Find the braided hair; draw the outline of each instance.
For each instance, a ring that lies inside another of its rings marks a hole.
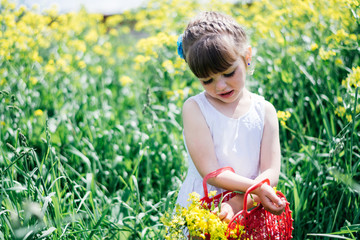
[[[247,45],[247,37],[244,30],[235,20],[228,16],[218,12],[204,12],[190,21],[183,35],[183,51],[185,60],[194,74],[199,78],[206,78],[211,75],[226,71],[240,56],[245,56],[245,53]]]

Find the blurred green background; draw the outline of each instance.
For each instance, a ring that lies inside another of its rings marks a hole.
[[[166,230],[160,220],[164,213],[172,211],[178,190],[187,170],[186,155],[182,138],[181,107],[184,100],[202,90],[200,84],[176,53],[176,40],[191,17],[204,10],[217,10],[232,16],[247,29],[254,52],[255,71],[249,80],[248,88],[272,102],[278,111],[282,152],[282,171],[278,188],[287,196],[294,218],[294,239],[359,238],[360,224],[360,196],[359,105],[358,90],[360,83],[359,50],[359,0],[319,0],[239,1],[234,3],[213,1],[202,3],[192,0],[147,0],[143,6],[112,15],[90,13],[83,9],[75,12],[59,13],[55,8],[18,7],[14,2],[1,0],[0,8],[0,168],[1,180],[0,239],[161,239]]]

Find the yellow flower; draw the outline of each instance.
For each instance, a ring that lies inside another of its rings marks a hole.
[[[118,34],[118,30],[114,29],[110,29],[109,34],[112,36],[117,36]]]
[[[318,44],[314,43],[313,44],[312,43],[310,47],[311,51],[316,51],[314,50],[318,49]]]
[[[206,236],[210,236],[210,239],[218,239],[225,240],[227,239],[226,234],[228,224],[220,220],[220,219],[217,215],[212,213],[206,206],[201,203],[200,198],[199,200],[200,195],[195,192],[189,194],[189,202],[188,208],[183,208],[177,205],[175,212],[171,217],[171,220],[166,220],[169,218],[169,214],[161,220],[168,229],[167,239],[183,239],[182,230],[186,226],[188,229],[191,236],[196,236],[205,239]],[[244,227],[238,225],[237,228],[231,231],[230,235],[235,238],[239,238],[244,232]],[[216,191],[214,191],[209,193],[212,195],[216,194]],[[237,234],[237,230],[239,230],[240,236]]]
[[[116,62],[114,58],[110,57],[106,60],[109,60],[107,61],[109,65],[114,65],[115,63]]]
[[[45,72],[47,73],[54,74],[56,72],[56,68],[55,67],[54,62],[53,60],[49,60],[49,61],[45,67],[44,68]]]
[[[216,190],[214,191],[210,191],[208,195],[210,198],[215,196],[217,192]]]
[[[347,77],[342,83],[343,86],[350,88],[355,88],[360,87],[360,67],[358,66],[352,68],[352,73],[350,73]]]
[[[347,32],[346,33],[344,29],[340,29],[340,31],[339,29],[333,37],[336,42],[339,43],[344,40],[348,38],[349,38],[349,34]]]
[[[85,41],[92,43],[94,43],[98,41],[98,36],[99,38],[97,31],[95,29],[91,29],[85,36]]]
[[[165,68],[166,71],[171,74],[174,73],[174,66],[172,61],[171,60],[167,60],[162,63],[162,67]]]
[[[72,47],[76,49],[77,51],[84,52],[86,51],[86,43],[84,41],[80,40],[72,40],[68,42],[69,47]]]
[[[134,58],[135,66],[133,67],[137,70],[141,70],[141,66],[147,62],[151,60],[150,56],[138,55]]]
[[[86,63],[82,60],[78,62],[78,67],[82,69],[84,69],[86,67]]]
[[[101,66],[97,66],[95,69],[96,73],[99,74],[103,73],[103,70]]]
[[[56,65],[57,65],[59,69],[64,69],[67,65],[67,61],[65,59],[61,58],[59,58],[58,60],[57,58]]]
[[[34,113],[35,116],[42,116],[43,115],[43,111],[41,109],[37,109]]]
[[[126,76],[122,76],[119,80],[119,81],[122,86],[126,86],[132,83],[133,83],[133,81],[130,77]]]
[[[169,90],[165,92],[166,96],[169,98],[173,96],[174,96],[175,92],[174,94],[174,91]],[[0,85],[1,85],[1,84],[0,83]]]
[[[137,55],[134,59],[135,62],[140,64],[144,64],[145,63],[151,59],[149,56]]]
[[[335,60],[335,64],[338,65],[343,65],[343,63],[342,59],[338,58]]]
[[[346,114],[346,118],[348,122],[351,122],[352,120],[352,115],[350,114]]]
[[[110,27],[114,27],[118,25],[118,24],[124,20],[124,17],[121,15],[115,15],[111,16],[110,15],[107,19],[106,17],[106,24]]]
[[[286,121],[291,117],[291,113],[288,111],[277,111],[277,116],[280,121],[280,123],[283,127],[284,126],[286,125]]]
[[[358,7],[360,4],[359,0],[346,0],[346,3],[351,6]]]
[[[331,56],[335,56],[336,54],[335,52],[331,50],[327,51],[326,51],[321,47],[319,51],[319,56],[320,54],[321,59],[326,60],[330,59]]]
[[[346,111],[346,109],[342,106],[338,106],[335,110],[335,114],[340,117],[343,117],[345,115]]]
[[[31,59],[35,62],[39,62],[40,64],[43,60],[41,56],[40,57],[38,51],[33,51],[30,55],[30,59]]]
[[[7,124],[3,121],[1,121],[0,124],[1,126],[5,126]]]
[[[0,80],[0,86],[2,86],[6,83],[6,79],[4,78]]]
[[[38,81],[39,80],[35,77],[30,77],[29,79],[32,85],[35,85]]]
[[[357,41],[357,35],[355,34],[350,34],[349,37],[351,40],[356,41]]]

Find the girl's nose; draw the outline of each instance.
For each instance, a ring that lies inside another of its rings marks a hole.
[[[224,77],[222,76],[221,76],[217,79],[216,84],[216,89],[217,91],[221,91],[225,89],[226,87],[226,81]]]

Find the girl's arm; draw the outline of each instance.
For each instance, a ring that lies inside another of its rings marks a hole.
[[[281,160],[281,156],[279,136],[279,128],[277,114],[275,109],[273,105],[266,101],[265,108],[265,112],[264,127],[261,145],[260,154],[260,175],[255,179],[259,181],[268,178],[270,181],[271,186],[276,186],[278,182],[280,171]]]
[[[277,118],[274,124],[274,111],[276,116],[276,112],[270,103],[266,105],[265,123],[261,151],[261,161],[260,168],[262,173],[257,179],[253,180],[228,171],[222,173],[215,178],[209,180],[209,184],[228,190],[245,192],[248,188],[259,181],[260,179],[268,177],[270,180],[272,185],[277,183],[279,168],[280,164],[280,155],[279,144],[271,144],[272,140],[272,136],[276,131]],[[184,103],[182,115],[183,115],[184,134],[188,150],[193,161],[198,171],[202,177],[206,176],[207,174],[220,168],[216,156],[213,142],[210,131],[202,114],[197,104],[194,100],[190,99]],[[280,211],[283,209],[273,204],[273,202],[279,205],[280,200],[275,194],[271,187],[264,186],[261,192],[255,192],[264,202],[266,208],[273,212]],[[274,155],[270,157],[267,155],[270,151]],[[278,142],[278,133],[274,140]],[[276,154],[277,150],[279,151],[278,159]],[[266,200],[270,198],[270,203]]]
[[[266,101],[265,108],[265,114],[263,135],[261,144],[260,155],[260,174],[255,180],[258,182],[264,179],[269,178],[271,186],[276,186],[278,182],[280,172],[281,160],[281,154],[279,136],[279,127],[277,115],[276,111],[273,105]],[[265,184],[255,192],[260,198],[261,203],[267,210],[276,214],[280,214],[286,206],[285,202],[280,200],[272,190],[271,187]]]

